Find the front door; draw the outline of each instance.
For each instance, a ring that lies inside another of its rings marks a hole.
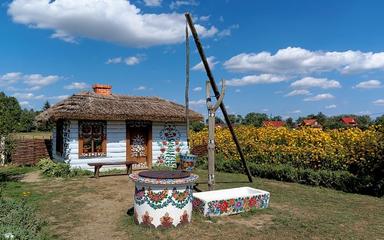
[[[139,164],[133,167],[136,168],[149,168],[151,165],[152,152],[150,128],[149,126],[130,126],[128,123],[127,128],[127,161],[137,161]]]

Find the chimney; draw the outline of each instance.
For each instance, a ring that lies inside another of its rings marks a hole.
[[[107,96],[112,94],[112,86],[110,85],[98,84],[94,84],[92,87],[95,93],[98,94],[102,95]]]

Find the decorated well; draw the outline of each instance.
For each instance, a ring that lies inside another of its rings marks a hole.
[[[175,227],[190,223],[191,222],[193,193],[193,186],[198,177],[197,175],[179,171],[145,171],[138,174],[134,173],[129,176],[135,183],[134,208],[134,217],[135,223],[150,227],[160,227],[164,228]]]

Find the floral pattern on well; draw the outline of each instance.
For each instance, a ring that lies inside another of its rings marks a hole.
[[[207,215],[217,215],[215,216],[226,214],[234,214],[250,210],[256,208],[267,208],[268,206],[270,194],[261,194],[256,196],[246,197],[241,197],[233,199],[219,200],[212,201],[208,202],[208,208]],[[204,207],[200,200],[194,198],[194,208],[200,211],[202,207]]]
[[[184,225],[189,223],[189,216],[186,210],[184,210],[183,215],[180,216],[180,221],[178,225],[178,226],[180,225]]]
[[[156,164],[159,165],[164,165],[172,167],[176,167],[176,155],[180,153],[182,148],[184,145],[182,141],[181,140],[181,135],[179,131],[175,125],[173,124],[169,124],[167,123],[160,132],[159,135],[159,139],[160,139],[157,143],[159,147],[161,152],[160,155],[157,160]]]
[[[144,215],[142,216],[142,220],[141,224],[149,227],[156,227],[152,224],[153,218],[154,217],[151,217],[147,211],[146,211]]]
[[[146,190],[144,186],[140,189],[135,187],[135,193],[134,200],[135,198],[135,203],[139,206],[146,203],[154,209],[161,209],[168,206],[170,204],[180,209],[184,208],[187,204],[191,202],[193,198],[192,194],[193,190],[192,186],[187,186],[184,191],[177,191],[175,187],[171,192],[166,188],[159,192],[154,192],[149,186]]]
[[[161,226],[161,227],[165,228],[169,228],[173,226],[173,218],[169,216],[169,213],[165,213],[165,215],[164,216],[160,218]]]

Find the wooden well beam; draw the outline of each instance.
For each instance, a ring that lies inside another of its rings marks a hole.
[[[185,16],[190,29],[194,38],[194,40],[200,56],[205,69],[206,73],[211,85],[216,98],[217,99],[219,99],[220,95],[220,93],[217,86],[205,55],[202,45],[195,27],[191,16],[190,13],[185,13]],[[220,108],[222,112],[226,123],[229,129],[232,136],[232,138],[235,143],[237,150],[239,154],[246,173],[248,177],[249,182],[253,182],[252,176],[245,160],[243,152],[234,130],[232,125],[229,119],[227,111],[224,102],[221,102],[220,107]]]

